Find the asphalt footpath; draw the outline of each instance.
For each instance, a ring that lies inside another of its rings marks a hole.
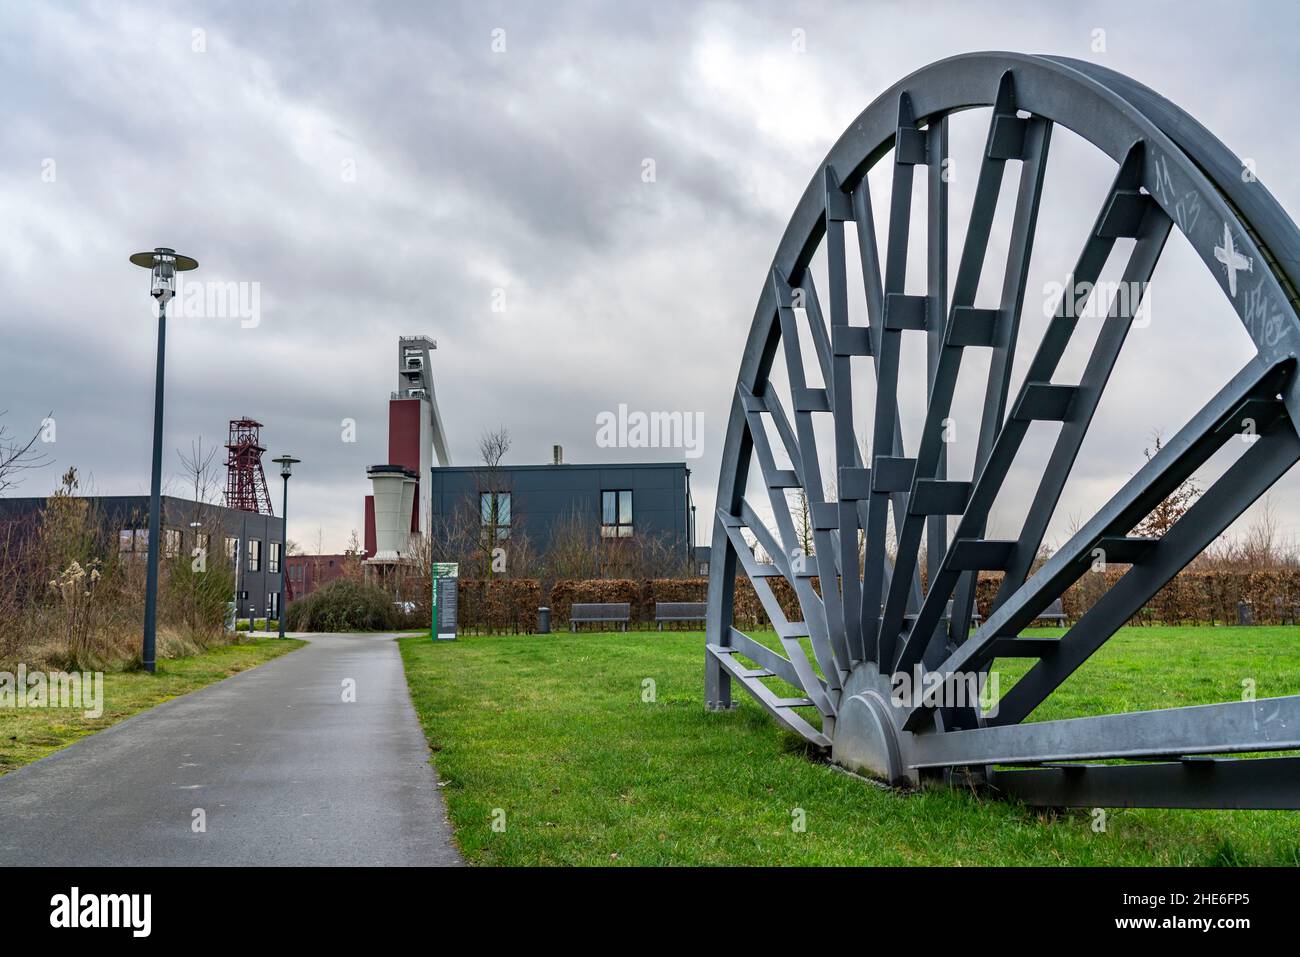
[[[391,635],[302,635],[308,646],[135,716],[0,778],[0,865],[100,866],[451,865],[462,863],[452,838],[430,753],[409,696],[399,651]]]

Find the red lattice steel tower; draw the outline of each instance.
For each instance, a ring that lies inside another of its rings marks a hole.
[[[247,417],[230,421],[229,426],[227,469],[226,503],[228,507],[271,515],[273,511],[261,461],[265,448],[260,443],[260,429],[263,424]]]

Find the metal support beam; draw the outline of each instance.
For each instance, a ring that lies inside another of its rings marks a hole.
[[[1300,695],[1284,697],[990,727],[914,736],[907,765],[916,769],[970,765],[1021,764],[1098,759],[1146,759],[1300,749]]]
[[[1245,759],[1194,759],[1153,764],[1104,765],[1072,765],[1031,769],[993,770],[988,783],[997,794],[1035,806],[1062,807],[1145,807],[1199,809],[1300,810],[1300,757]]]

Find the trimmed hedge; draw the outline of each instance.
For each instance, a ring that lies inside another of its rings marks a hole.
[[[533,579],[498,579],[484,580],[460,579],[458,587],[458,630],[463,632],[510,633],[530,633],[536,630],[538,606],[543,605],[540,582]]]
[[[707,578],[639,580],[624,579],[560,580],[545,597],[537,580],[496,579],[490,581],[460,580],[460,627],[465,631],[528,633],[535,629],[538,606],[548,604],[552,611],[552,627],[559,630],[566,626],[573,603],[626,603],[630,605],[631,627],[653,628],[655,602],[701,602],[707,599]],[[1162,589],[1130,623],[1236,623],[1238,601],[1252,602],[1255,622],[1263,624],[1294,620],[1294,606],[1300,603],[1300,569],[1285,568],[1252,572],[1183,572]],[[1069,620],[1076,620],[1128,570],[1128,566],[1111,566],[1103,572],[1088,572],[1063,595],[1063,608]],[[765,628],[770,623],[749,579],[737,577],[733,602],[733,622],[740,629]],[[783,578],[767,579],[779,606],[791,621],[803,617],[793,587]],[[1002,579],[1001,573],[982,574],[975,591],[978,611],[987,619]],[[812,578],[813,588],[820,590],[819,580]]]

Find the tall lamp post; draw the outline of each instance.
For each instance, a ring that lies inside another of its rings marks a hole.
[[[287,571],[288,546],[287,531],[287,495],[288,481],[292,474],[292,466],[302,461],[285,453],[281,455],[272,461],[280,465],[280,473],[283,480],[282,527],[282,547],[280,559],[280,589],[278,615],[279,638],[283,639],[285,635],[285,586]]]
[[[151,673],[156,669],[156,610],[158,581],[159,541],[161,537],[161,512],[160,499],[164,384],[165,330],[167,305],[175,294],[175,273],[197,269],[197,260],[176,253],[172,248],[159,247],[150,252],[140,252],[130,256],[130,263],[151,270],[151,295],[157,302],[158,324],[151,487],[145,612],[142,657],[144,670]]]

